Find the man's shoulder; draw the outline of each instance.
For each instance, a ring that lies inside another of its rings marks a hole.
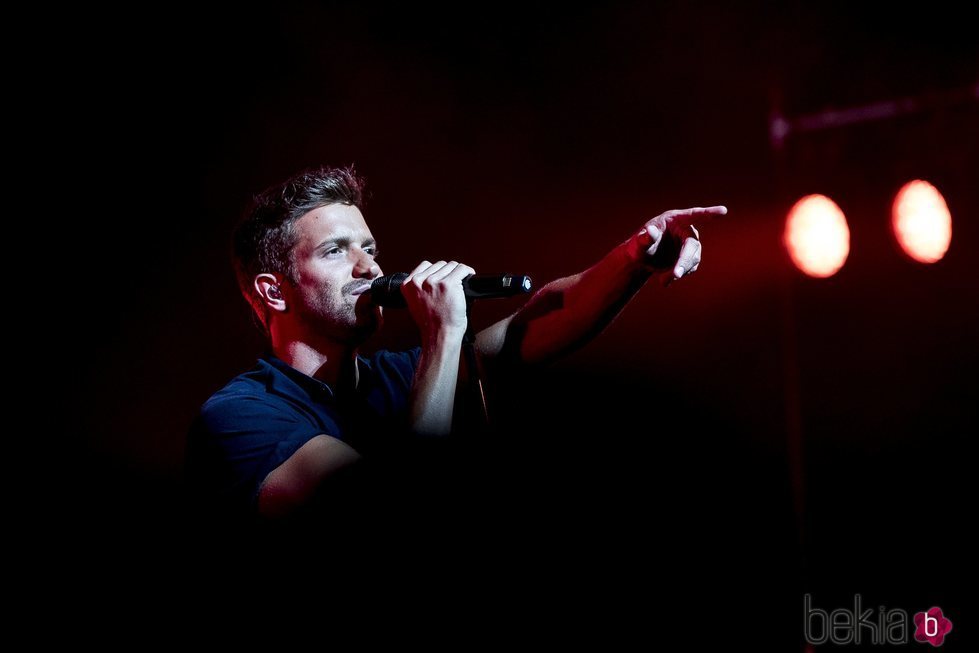
[[[200,412],[202,417],[218,417],[225,414],[234,414],[240,412],[253,412],[259,409],[285,408],[287,404],[276,394],[270,390],[273,372],[271,367],[266,361],[259,359],[253,368],[234,377],[207,399],[201,407]]]
[[[213,394],[209,400],[219,399],[249,394],[258,394],[266,391],[271,373],[271,366],[260,357],[252,368],[233,377],[222,387]]]

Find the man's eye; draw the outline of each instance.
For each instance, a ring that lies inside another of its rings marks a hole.
[[[367,253],[374,258],[378,258],[378,250],[374,248],[366,248],[365,251]]]
[[[340,253],[340,249],[336,247],[334,247],[327,249],[324,253],[327,255],[331,255]]]

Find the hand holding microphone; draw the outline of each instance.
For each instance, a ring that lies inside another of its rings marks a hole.
[[[470,274],[462,278],[463,293],[467,300],[506,297],[531,292],[532,282],[530,276],[511,274]],[[402,290],[403,285],[410,275],[402,272],[375,278],[370,287],[370,299],[377,305],[388,307],[407,307]],[[455,261],[447,264],[440,262],[447,266],[455,264]],[[413,274],[417,276],[418,268]]]
[[[424,261],[410,273],[398,273],[373,279],[370,289],[370,300],[376,305],[388,307],[407,307],[425,339],[442,332],[465,331],[468,322],[467,303],[475,299],[508,296],[531,291],[531,279],[524,275],[495,274],[491,275],[476,275],[472,268],[454,261],[439,261],[434,264]]]

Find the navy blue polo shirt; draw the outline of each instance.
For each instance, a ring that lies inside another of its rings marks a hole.
[[[234,378],[205,402],[191,428],[187,447],[186,476],[194,500],[241,514],[255,513],[259,489],[266,476],[315,436],[325,434],[344,441],[364,456],[375,454],[407,435],[407,413],[410,388],[420,353],[420,347],[404,352],[379,351],[369,358],[358,355],[359,377],[357,389],[341,393],[322,382],[298,371],[270,353],[261,357],[253,369]]]

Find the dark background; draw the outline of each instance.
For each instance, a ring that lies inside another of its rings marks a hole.
[[[979,83],[979,46],[973,23],[941,2],[902,13],[894,6],[845,3],[612,3],[572,10],[503,2],[450,8],[302,3],[285,8],[148,8],[144,15],[63,13],[40,45],[58,54],[40,67],[41,102],[59,113],[42,132],[37,165],[74,171],[58,184],[57,237],[75,252],[52,304],[71,359],[58,373],[70,379],[56,471],[67,489],[46,503],[44,520],[94,556],[94,570],[118,569],[150,593],[182,558],[213,559],[182,517],[179,483],[186,428],[200,404],[233,375],[251,366],[263,346],[235,286],[228,249],[229,232],[253,193],[311,164],[354,164],[368,182],[367,219],[380,242],[385,271],[409,270],[421,259],[455,258],[484,271],[523,271],[539,282],[579,271],[665,209],[724,203],[730,215],[703,225],[704,261],[696,276],[668,288],[649,286],[597,341],[561,362],[495,391],[496,439],[462,456],[441,501],[398,536],[433,544],[424,560],[456,580],[452,597],[493,596],[493,631],[528,626],[536,642],[583,634],[720,646],[761,637],[779,650],[801,650],[803,593],[824,610],[850,606],[859,592],[867,605],[918,611],[939,604],[956,625],[946,645],[961,646],[968,632],[974,541],[970,443],[976,432],[979,215],[979,103],[973,98],[905,116],[792,137],[778,155],[768,141],[768,119],[775,107],[792,116],[900,98],[938,98]],[[851,251],[844,269],[828,280],[807,279],[793,268],[780,242],[785,213],[797,198],[813,191],[833,196],[850,220]],[[903,256],[890,233],[890,202],[900,185],[919,176],[942,190],[953,216],[953,241],[943,261],[926,267]],[[369,348],[415,344],[411,321],[389,311],[388,325]],[[488,324],[519,305],[509,300],[478,305],[477,326]],[[200,577],[190,573],[181,582],[190,593]]]

